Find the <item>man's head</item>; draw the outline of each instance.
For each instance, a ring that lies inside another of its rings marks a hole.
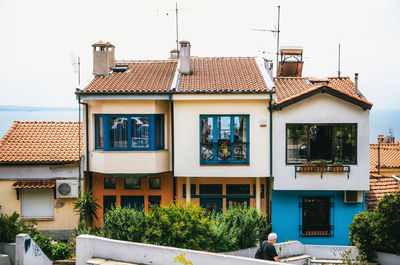
[[[277,234],[275,233],[270,233],[268,236],[268,242],[272,243],[270,244],[275,244],[277,239]]]

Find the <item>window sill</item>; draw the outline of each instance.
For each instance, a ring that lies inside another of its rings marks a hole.
[[[169,151],[169,149],[155,150],[107,150],[107,151],[100,149],[92,149],[91,152],[100,153],[158,153],[165,152]]]
[[[247,167],[251,165],[247,163],[248,164],[243,164],[233,163],[231,164],[200,164],[201,167],[206,166],[214,166],[212,167],[219,166],[247,166]]]
[[[28,221],[32,220],[43,221],[50,221],[54,220],[54,217],[21,217],[22,220]]]

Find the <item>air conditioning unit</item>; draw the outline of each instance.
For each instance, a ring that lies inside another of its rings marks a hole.
[[[363,192],[361,191],[344,191],[344,202],[347,203],[359,203],[363,202]]]
[[[77,180],[56,180],[56,197],[59,198],[77,198],[79,195],[79,181]]]

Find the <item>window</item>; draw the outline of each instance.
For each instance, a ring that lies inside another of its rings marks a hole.
[[[21,212],[21,218],[52,218],[54,215],[53,209],[53,205],[54,189],[22,189]]]
[[[102,115],[95,115],[95,133],[96,139],[95,143],[96,149],[102,149],[106,151],[130,151],[153,150],[160,150],[164,149],[164,115],[159,114],[151,115],[139,115],[106,114]]]
[[[222,189],[223,191],[222,184],[200,184],[200,194],[221,194],[222,196]]]
[[[149,196],[148,199],[149,207],[160,206],[161,204],[161,196]]]
[[[333,225],[331,225],[331,220],[333,220],[333,201],[331,202],[332,197],[326,196],[324,197],[302,197],[300,205],[301,209],[301,217],[300,219],[302,222],[300,226],[300,232],[302,236],[329,236],[333,235]]]
[[[250,193],[250,185],[248,184],[226,184],[226,194],[243,195],[249,195]]]
[[[159,177],[153,177],[149,179],[149,185],[150,189],[160,189],[161,187],[161,178]]]
[[[226,200],[227,208],[231,208],[237,206],[243,206],[245,208],[249,208],[250,200],[249,198],[227,198]]]
[[[201,164],[248,164],[249,142],[249,115],[214,115],[210,116],[206,115],[200,115],[200,150]]]
[[[111,208],[115,207],[116,201],[116,196],[103,196],[103,218],[105,218],[105,215],[107,211],[113,209]]]
[[[104,189],[115,189],[116,182],[116,178],[114,177],[105,177],[104,180]]]
[[[124,179],[125,181],[125,189],[140,189],[141,187],[141,178],[139,177],[133,176],[129,176]]]
[[[332,162],[339,162],[347,164],[357,164],[357,157],[356,153],[357,149],[357,124],[286,124],[286,149],[287,163],[303,163],[308,161],[325,160]]]

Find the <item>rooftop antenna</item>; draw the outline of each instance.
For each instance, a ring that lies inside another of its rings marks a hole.
[[[277,38],[276,56],[276,77],[278,74],[278,70],[279,52],[280,32],[280,7],[278,4],[278,17],[277,24],[278,25],[274,26],[274,30],[266,29],[252,29],[253,31],[270,32],[274,33],[274,37],[275,35]]]
[[[78,86],[80,86],[80,57],[75,55],[73,52],[71,55],[72,66],[73,68],[73,72],[78,75]]]
[[[341,51],[341,46],[339,42],[338,51],[338,69],[337,74],[338,72],[338,78],[342,77],[341,76],[341,73],[340,68],[342,67],[340,67]]]

